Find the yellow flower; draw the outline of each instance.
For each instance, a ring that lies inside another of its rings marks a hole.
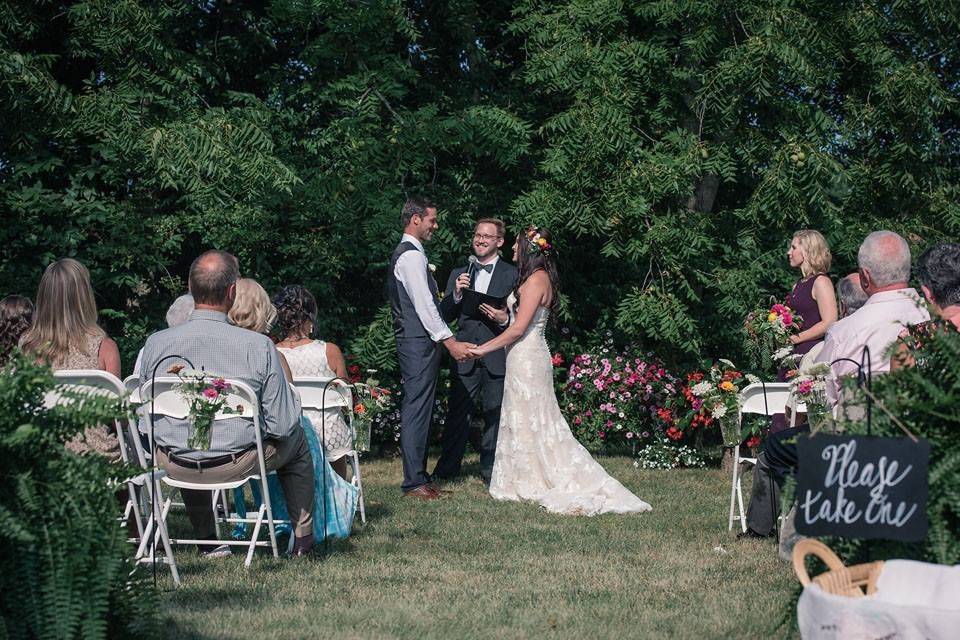
[[[719,388],[724,391],[731,392],[736,391],[735,385],[730,381],[724,381],[719,384]]]
[[[539,246],[544,247],[546,246],[547,242],[544,238],[539,238],[538,241]]]
[[[778,317],[776,313],[770,312],[767,318],[767,319],[769,323],[774,323],[776,322]]]

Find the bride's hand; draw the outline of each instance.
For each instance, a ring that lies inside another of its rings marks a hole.
[[[481,358],[484,354],[480,350],[480,348],[475,346],[468,349],[468,354],[469,358]]]
[[[508,320],[508,313],[506,309],[498,309],[487,304],[480,304],[478,308],[486,317],[492,320],[501,326],[506,324]]]

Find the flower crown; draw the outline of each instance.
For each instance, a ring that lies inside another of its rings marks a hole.
[[[532,228],[527,231],[526,236],[532,250],[543,255],[548,255],[552,253],[553,247],[551,243],[546,240],[537,230],[536,228]]]

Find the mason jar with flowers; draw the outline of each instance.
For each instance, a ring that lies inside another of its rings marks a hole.
[[[188,405],[188,418],[192,425],[186,444],[190,449],[204,451],[210,449],[213,423],[218,415],[241,415],[244,409],[241,403],[231,407],[227,404],[231,387],[223,377],[212,375],[208,372],[188,369],[181,365],[176,365],[167,371],[176,375],[180,381],[174,388]]]

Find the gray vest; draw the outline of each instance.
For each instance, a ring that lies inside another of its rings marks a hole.
[[[417,247],[408,241],[399,243],[392,256],[389,265],[386,287],[393,317],[395,334],[397,338],[409,338],[424,337],[429,338],[429,334],[424,327],[409,296],[395,275],[395,266],[401,255],[408,251],[418,251]],[[439,303],[438,287],[432,275],[428,274],[428,284],[435,306]]]

